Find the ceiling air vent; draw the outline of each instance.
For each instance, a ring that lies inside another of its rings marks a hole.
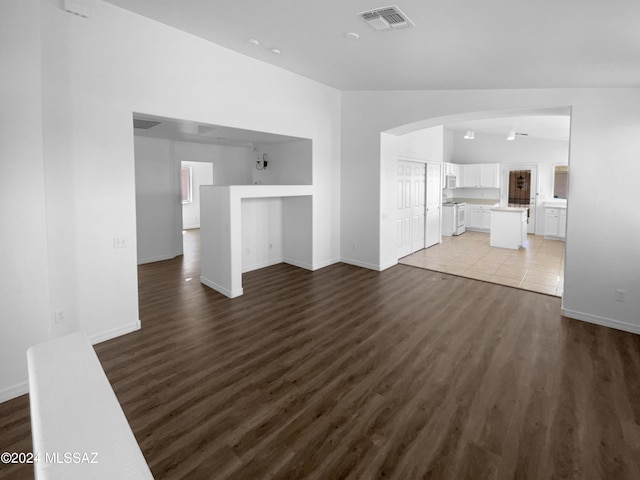
[[[133,118],[133,124],[134,128],[139,129],[149,129],[158,125],[163,122],[138,119]]]
[[[392,6],[382,7],[358,13],[357,15],[361,17],[370,27],[377,31],[389,30],[393,29],[414,27],[414,24],[397,6],[393,5]]]

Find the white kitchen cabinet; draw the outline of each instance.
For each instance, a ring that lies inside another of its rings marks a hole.
[[[549,206],[545,206],[545,227],[544,234],[545,238],[558,239],[565,239],[566,235],[566,207]]]
[[[461,169],[461,181],[460,186],[468,188],[499,188],[499,182],[500,164],[495,164],[470,164],[460,165]]]
[[[443,178],[442,183],[443,188],[456,188],[460,187],[460,165],[446,162],[443,163],[442,174]],[[447,184],[447,177],[455,177],[455,181],[451,184]]]
[[[458,178],[460,177],[460,165],[452,163],[449,163],[450,170],[450,174]]]
[[[489,205],[467,204],[467,222],[466,229],[477,231],[489,232],[491,227],[491,210],[495,205]]]
[[[482,210],[476,206],[469,208],[469,215],[467,218],[469,219],[468,223],[467,228],[472,229],[482,229]]]
[[[491,212],[490,210],[485,208],[481,210],[481,226],[483,230],[490,230],[491,226]]]
[[[462,173],[460,185],[464,188],[474,188],[479,186],[480,180],[480,167],[476,163],[471,165],[460,165]]]
[[[490,246],[504,248],[517,249],[524,245],[527,238],[527,208],[517,208],[503,207],[501,208],[493,208],[490,212],[492,216],[492,223],[490,235]]]
[[[480,164],[480,186],[483,188],[499,188],[500,168],[500,164],[495,164]]]

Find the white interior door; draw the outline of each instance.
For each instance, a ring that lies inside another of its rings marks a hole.
[[[412,200],[413,205],[412,214],[412,238],[411,253],[425,248],[425,199],[426,177],[426,165],[419,163],[413,163],[412,168],[413,197]]]
[[[397,213],[396,217],[397,233],[397,254],[399,259],[425,247],[425,203],[426,165],[422,163],[399,160],[397,170]]]
[[[411,181],[411,169],[410,165],[406,165],[407,162],[399,161],[397,169],[397,212],[396,216],[397,234],[397,252],[398,258],[411,254],[411,216],[412,212],[411,197],[411,192],[412,188]]]
[[[424,249],[440,242],[441,236],[441,212],[440,208],[441,196],[441,164],[429,163],[426,166],[426,229]]]

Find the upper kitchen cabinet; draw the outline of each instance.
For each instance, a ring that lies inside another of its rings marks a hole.
[[[476,164],[471,164],[469,165],[461,165],[461,183],[460,183],[462,187],[472,187],[470,188],[478,187],[480,182],[480,165]]]
[[[499,188],[499,180],[500,164],[470,164],[460,165],[462,174],[461,185],[462,187],[473,188]]]
[[[499,188],[500,164],[494,163],[490,164],[480,164],[480,186],[484,188]]]
[[[445,162],[442,169],[442,188],[458,188],[461,186],[460,181],[460,175],[461,165]]]
[[[444,175],[448,176],[452,176],[459,177],[460,173],[460,165],[452,163],[445,162],[443,165],[443,169]]]

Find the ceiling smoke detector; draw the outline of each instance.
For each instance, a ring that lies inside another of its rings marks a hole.
[[[395,5],[384,7],[382,7],[358,13],[357,15],[372,28],[377,31],[381,31],[394,29],[414,27],[414,23]]]

